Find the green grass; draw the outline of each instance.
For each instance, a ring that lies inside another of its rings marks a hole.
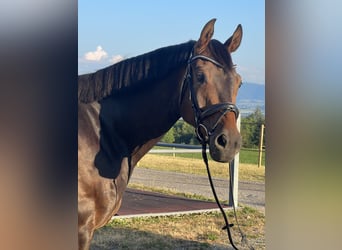
[[[258,150],[256,149],[241,149],[240,152],[239,159],[241,163],[250,164],[258,164],[259,154]],[[265,166],[265,151],[263,151],[262,154],[262,158],[261,165]]]

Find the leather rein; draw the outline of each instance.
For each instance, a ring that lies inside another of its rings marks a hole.
[[[195,129],[196,135],[198,139],[202,146],[202,157],[204,162],[206,166],[208,177],[214,198],[221,212],[225,222],[225,226],[221,229],[227,231],[228,238],[230,242],[234,249],[238,250],[233,241],[230,229],[234,224],[230,224],[227,217],[225,212],[220,203],[217,195],[215,189],[212,179],[209,167],[208,160],[206,152],[206,146],[209,142],[209,138],[213,133],[223,116],[229,112],[234,112],[236,119],[238,118],[239,114],[239,110],[235,104],[230,102],[219,103],[208,106],[204,108],[200,108],[198,102],[197,98],[195,94],[194,87],[191,81],[192,77],[191,72],[191,63],[199,59],[211,62],[215,65],[220,68],[224,68],[224,66],[215,60],[209,57],[202,55],[197,55],[193,57],[191,53],[187,66],[182,88],[181,99],[182,99],[184,90],[188,84],[189,86],[190,94],[189,98],[191,102],[194,113],[195,123]],[[209,129],[204,125],[203,121],[216,113],[220,113],[220,115],[217,119],[213,126]],[[234,215],[242,238],[242,242],[248,245],[246,237],[242,232],[238,223],[235,208],[235,204],[233,204],[234,211]],[[229,163],[229,170],[231,170],[231,163]],[[231,189],[232,185],[230,185],[230,192],[232,193]],[[253,247],[249,246],[250,249],[254,249]],[[231,171],[228,172],[231,174]]]

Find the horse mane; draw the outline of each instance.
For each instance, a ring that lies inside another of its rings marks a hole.
[[[196,41],[189,41],[189,42],[161,48],[145,54],[131,58],[125,60],[92,73],[78,76],[78,101],[84,103],[89,103],[94,101],[98,101],[108,96],[121,89],[132,86],[137,86],[141,83],[145,84],[150,82],[154,82],[159,79],[165,76],[181,64],[185,64],[189,58],[191,52]]]

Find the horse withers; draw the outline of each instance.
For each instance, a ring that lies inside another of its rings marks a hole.
[[[232,62],[231,53],[237,50],[242,38],[242,26],[238,25],[232,36],[224,43],[212,39],[216,19],[212,19],[203,28],[198,41],[190,41],[182,44],[166,47],[135,57],[120,62],[91,74],[79,75],[78,80],[78,206],[79,249],[89,249],[94,230],[105,225],[120,208],[123,194],[136,164],[160,139],[180,117],[193,126],[201,143],[208,144],[211,156],[215,161],[230,162],[241,147],[241,137],[235,125],[239,112],[235,104],[238,91],[241,84],[241,78]]]

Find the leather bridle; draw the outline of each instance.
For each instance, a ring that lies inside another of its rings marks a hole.
[[[191,65],[194,61],[199,59],[211,62],[215,65],[220,68],[225,68],[222,64],[211,58],[203,55],[198,55],[194,56],[190,55],[188,62],[184,80],[183,88],[188,85],[190,92],[190,96],[189,96],[192,106],[194,112],[196,136],[201,144],[205,144],[209,142],[209,138],[213,133],[222,118],[226,113],[230,112],[234,112],[237,120],[239,114],[239,110],[235,104],[230,102],[219,103],[204,107],[205,108],[200,108],[198,102],[194,89],[193,83],[192,82]],[[221,114],[217,119],[213,126],[209,129],[203,124],[204,120],[213,115],[219,113]]]
[[[192,78],[191,71],[191,63],[199,59],[211,62],[215,65],[220,68],[224,68],[224,66],[215,60],[209,57],[201,55],[192,56],[192,53],[188,62],[184,80],[182,84],[182,88],[180,98],[180,104],[181,102],[187,85],[189,88],[190,94],[189,98],[191,102],[193,111],[194,111],[195,127],[196,134],[199,141],[202,145],[202,157],[207,169],[208,177],[211,188],[216,202],[223,216],[225,222],[225,226],[222,229],[227,231],[228,237],[229,240],[234,249],[238,250],[233,241],[232,235],[229,228],[235,224],[230,224],[226,215],[220,203],[217,195],[215,189],[211,175],[209,167],[208,159],[206,153],[206,146],[209,142],[209,138],[213,133],[223,116],[229,112],[234,112],[236,120],[239,115],[239,110],[235,104],[230,102],[225,102],[211,105],[204,108],[200,108],[198,102],[197,98],[195,94],[193,83],[191,82]],[[213,126],[209,129],[204,125],[203,121],[216,113],[220,113],[220,114]],[[237,218],[235,209],[235,205],[233,204],[235,218],[242,238],[241,242],[245,244],[250,248],[248,249],[254,250],[254,248],[249,245],[245,234],[241,230]],[[231,163],[229,163],[229,168],[231,171]],[[229,187],[232,188],[232,183]],[[232,192],[231,188],[230,190],[231,194]]]

